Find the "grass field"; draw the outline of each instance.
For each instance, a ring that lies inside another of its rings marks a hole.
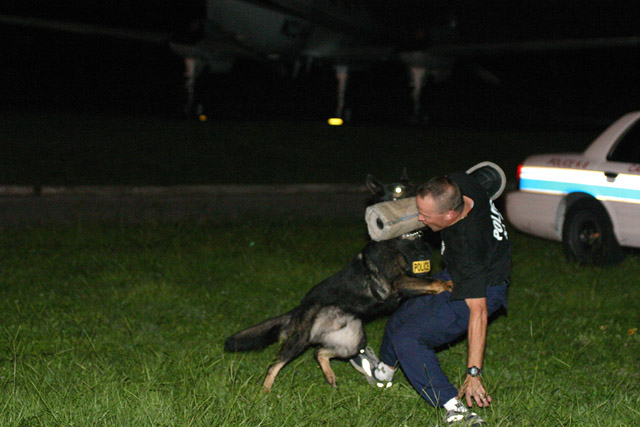
[[[310,350],[282,370],[270,395],[262,394],[261,384],[266,368],[275,355],[276,347],[248,354],[224,354],[222,340],[235,331],[293,307],[310,286],[341,268],[364,244],[364,225],[360,223],[254,223],[210,225],[198,224],[127,226],[86,225],[5,230],[0,236],[0,426],[115,426],[236,426],[429,426],[441,421],[442,412],[424,404],[401,374],[391,389],[381,391],[370,387],[346,362],[333,362],[340,387],[335,391],[326,384]],[[561,245],[510,232],[514,250],[509,312],[490,325],[484,377],[494,399],[493,407],[479,412],[494,426],[633,426],[640,420],[639,334],[640,258],[633,252],[616,268],[580,268],[563,260]],[[464,376],[465,342],[439,353],[446,373],[457,383]],[[384,318],[366,325],[371,346],[378,348],[383,330]]]

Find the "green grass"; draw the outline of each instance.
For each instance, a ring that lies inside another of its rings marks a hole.
[[[0,238],[0,426],[165,425],[313,426],[322,425],[367,426],[423,426],[436,424],[443,414],[424,403],[400,374],[394,387],[383,391],[372,388],[346,362],[333,362],[339,383],[337,391],[327,386],[310,350],[284,368],[269,395],[260,391],[263,377],[278,348],[244,354],[225,354],[221,342],[231,333],[292,307],[312,285],[341,268],[364,244],[364,226],[360,223],[257,223],[113,226],[85,225],[4,230]],[[614,268],[580,268],[563,260],[561,245],[512,232],[514,262],[508,315],[499,318],[490,325],[484,378],[494,399],[493,407],[479,412],[495,426],[632,426],[640,419],[639,335],[640,261],[637,253],[629,254],[623,264]],[[466,349],[464,342],[439,353],[444,369],[456,383],[462,379]],[[371,346],[379,347],[384,325],[384,318],[366,325]]]
[[[597,133],[591,129],[583,131],[467,130],[367,124],[332,127],[320,122],[200,122],[170,119],[61,113],[22,113],[3,112],[0,165],[0,184],[49,185],[144,185],[244,183],[254,184],[299,183],[363,183],[368,172],[385,181],[397,180],[405,167],[411,178],[418,182],[439,174],[465,169],[481,161],[491,160],[501,165],[510,180],[514,178],[518,163],[532,153],[582,151]]]

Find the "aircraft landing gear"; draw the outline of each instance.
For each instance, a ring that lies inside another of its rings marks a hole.
[[[349,121],[350,117],[350,112],[347,108],[345,111],[345,97],[349,74],[348,66],[344,65],[337,65],[335,68],[336,78],[338,83],[337,86],[337,105],[336,110],[334,116],[336,118],[342,119],[345,121]]]

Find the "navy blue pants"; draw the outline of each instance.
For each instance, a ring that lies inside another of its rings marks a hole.
[[[427,402],[433,406],[442,406],[450,399],[457,396],[458,391],[451,383],[442,370],[435,352],[436,348],[451,342],[465,334],[468,328],[469,310],[464,300],[450,301],[450,292],[444,292],[437,295],[426,295],[409,299],[396,310],[387,322],[380,351],[381,360],[389,366],[395,366],[398,362],[410,383]],[[507,283],[502,285],[487,288],[487,305],[489,317],[507,303]]]

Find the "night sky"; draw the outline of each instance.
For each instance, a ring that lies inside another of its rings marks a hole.
[[[165,46],[93,36],[83,36],[0,24],[0,39],[5,65],[0,71],[1,109],[40,110],[75,110],[159,115],[179,113],[182,105],[182,61]],[[523,115],[532,112],[614,118],[627,111],[640,108],[640,48],[536,54],[515,54],[458,61],[451,80],[427,87],[428,111],[435,117],[478,111],[513,111],[517,106]],[[604,37],[638,35],[639,8],[628,1],[606,1],[592,2],[525,1],[461,2],[399,0],[395,2],[371,2],[372,9],[377,12],[390,33],[401,39],[416,27],[443,25],[455,11],[460,40],[473,42],[580,37]],[[310,74],[292,81],[274,66],[240,61],[231,75],[202,78],[199,88],[208,113],[222,117],[286,118],[294,114],[322,118],[332,111],[335,94],[334,78],[329,66],[316,65]],[[130,28],[179,35],[191,20],[204,14],[204,2],[114,0],[107,2],[71,0],[44,10],[36,1],[4,2],[0,13]],[[385,114],[403,114],[409,110],[407,79],[403,67],[394,63],[383,63],[352,73],[348,95],[349,106],[363,118],[376,118]],[[474,72],[479,64],[500,78],[500,86],[494,87],[481,81]]]

